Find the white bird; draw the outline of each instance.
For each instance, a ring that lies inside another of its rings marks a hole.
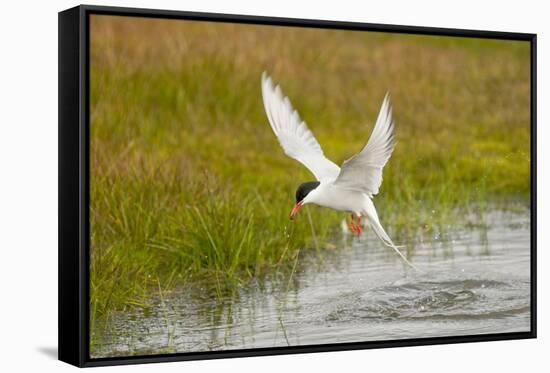
[[[289,216],[292,220],[303,205],[313,204],[351,213],[350,229],[354,232],[361,233],[361,218],[364,217],[378,237],[385,245],[395,250],[406,263],[415,268],[394,244],[380,223],[372,198],[379,190],[382,180],[382,169],[388,161],[395,147],[393,122],[389,94],[386,94],[373,130],[367,143],[360,152],[344,162],[341,168],[326,158],[320,145],[292,105],[289,99],[285,97],[279,85],[274,86],[271,78],[264,72],[262,76],[262,94],[265,110],[270,124],[285,154],[303,164],[318,180],[301,183],[296,192],[296,203]],[[357,217],[357,225],[354,224],[354,216]]]

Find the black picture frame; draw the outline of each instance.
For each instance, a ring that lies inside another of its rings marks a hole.
[[[59,360],[81,367],[224,358],[378,348],[535,338],[537,327],[536,264],[536,188],[536,34],[393,25],[317,20],[204,13],[163,10],[82,5],[59,12],[59,71],[59,239],[58,255],[59,267],[59,329],[58,333],[59,349]],[[89,17],[93,14],[146,17],[217,22],[356,30],[414,34],[455,36],[528,41],[531,47],[531,247],[531,331],[525,332],[427,338],[385,341],[346,343],[206,352],[200,352],[93,359],[89,358],[89,259],[90,233],[89,218]]]

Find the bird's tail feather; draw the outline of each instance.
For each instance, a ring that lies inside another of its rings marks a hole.
[[[412,264],[398,248],[391,240],[381,225],[378,221],[373,221],[369,219],[371,227],[375,233],[384,244],[394,250],[408,265],[417,270],[420,270],[416,266]]]
[[[392,241],[380,223],[378,217],[375,207],[371,200],[369,199],[368,207],[366,209],[365,214],[366,214],[371,227],[380,240],[387,246],[391,248],[410,266],[416,270],[420,271],[416,266],[412,264]]]

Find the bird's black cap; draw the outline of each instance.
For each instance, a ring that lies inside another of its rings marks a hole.
[[[311,191],[315,189],[320,185],[320,181],[309,181],[311,182],[306,182],[301,184],[298,188],[296,192],[296,203],[297,203],[303,200]]]

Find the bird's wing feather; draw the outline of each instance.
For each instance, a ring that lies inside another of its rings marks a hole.
[[[371,197],[378,193],[382,180],[382,170],[392,154],[395,145],[394,138],[394,124],[392,118],[392,114],[389,95],[386,94],[377,119],[375,126],[367,143],[360,152],[344,162],[334,184],[344,189],[359,191],[364,193]]]
[[[337,165],[325,157],[322,148],[304,121],[302,121],[296,110],[294,110],[288,98],[284,96],[279,86],[275,87],[270,77],[264,72],[262,75],[262,96],[265,109],[270,125],[278,139],[280,144],[286,155],[298,161],[308,168],[315,176],[319,181],[334,180],[338,175],[340,170]]]

